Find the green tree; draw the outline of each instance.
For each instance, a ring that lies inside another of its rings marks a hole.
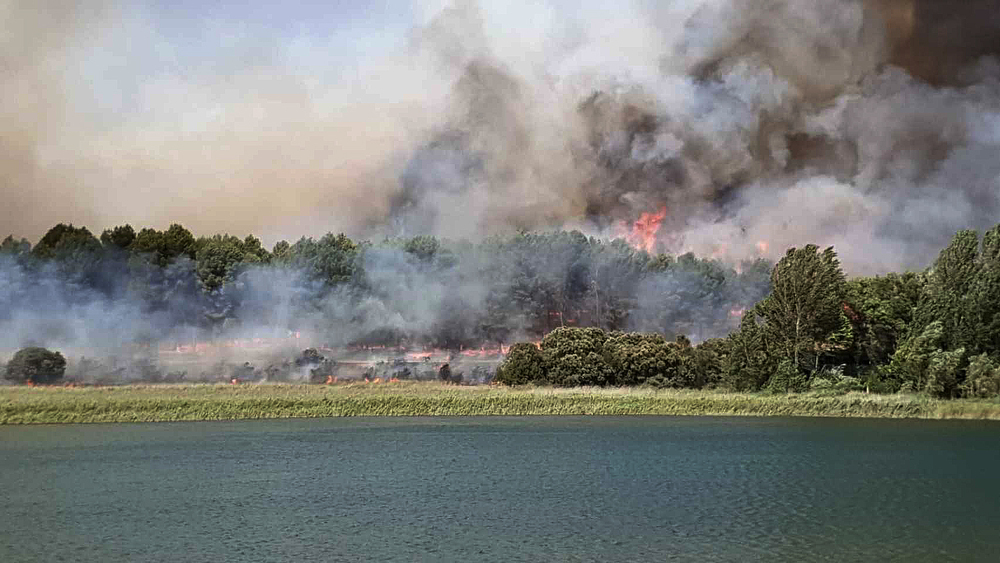
[[[57,259],[65,261],[73,261],[82,254],[98,254],[102,249],[100,241],[92,235],[86,227],[75,227],[71,224],[67,225],[60,223],[49,230],[35,246],[31,251],[36,257],[46,259]]]
[[[772,351],[767,332],[761,321],[759,305],[750,309],[743,315],[739,329],[726,338],[725,345],[720,347],[725,351],[721,360],[721,378],[724,385],[737,391],[755,391],[761,389],[774,373],[779,360],[778,355]]]
[[[964,347],[949,351],[936,351],[931,355],[927,370],[927,382],[925,389],[930,395],[942,398],[953,398],[958,390],[960,372],[965,354]]]
[[[1000,395],[1000,370],[987,354],[983,353],[974,357],[970,360],[965,381],[961,388],[962,394],[967,397],[980,398],[990,398]]]
[[[605,332],[596,328],[560,327],[547,334],[542,340],[541,348],[545,363],[547,377],[550,383],[562,386],[592,385],[603,386],[613,382],[614,373],[603,357],[604,346],[607,336]]]
[[[714,387],[722,383],[723,367],[728,349],[726,340],[719,338],[706,340],[695,347],[679,345],[679,351],[682,359],[681,368],[681,379],[683,387],[697,388]]]
[[[911,330],[915,311],[924,290],[924,276],[912,273],[851,279],[847,283],[845,311],[854,328],[854,340],[850,349],[850,360],[855,366],[870,368],[888,363],[899,345]]]
[[[98,287],[105,271],[102,265],[104,255],[103,248],[99,240],[91,234],[87,228],[63,224],[58,224],[47,232],[31,252],[31,260],[24,260],[25,265],[36,274],[49,263],[57,273],[65,291],[64,295],[76,299],[84,299],[89,290]]]
[[[942,321],[932,321],[922,332],[903,343],[893,355],[889,369],[890,375],[899,381],[903,389],[913,391],[923,391],[927,386],[931,364],[942,351],[940,346],[944,340],[944,330]]]
[[[213,237],[199,240],[196,258],[197,263],[196,268],[198,277],[206,291],[212,292],[233,281],[241,269],[251,264],[259,264],[267,261],[269,256],[256,237],[249,236],[242,240],[232,235],[214,235]]]
[[[967,340],[961,343],[974,353],[986,353],[995,359],[1000,359],[1000,224],[984,233],[976,275],[967,297],[967,320],[970,325]]]
[[[197,250],[197,242],[192,233],[179,224],[173,224],[165,231],[161,232],[154,229],[144,228],[138,233],[130,248],[133,252],[148,255],[152,263],[162,268],[172,263],[179,257],[184,257],[194,260]]]
[[[673,386],[681,386],[681,354],[677,345],[670,343],[660,334],[634,333],[611,333],[605,341],[603,355],[611,373],[608,383],[618,385],[641,385],[647,383],[660,387]]]
[[[284,260],[291,246],[287,241],[281,240],[274,245],[271,252],[272,259],[279,261]]]
[[[66,361],[60,353],[37,347],[27,347],[20,350],[16,353],[7,365],[6,372],[6,378],[15,382],[38,384],[52,384],[63,378],[66,367]]]
[[[0,255],[20,256],[25,255],[31,252],[31,246],[30,242],[23,238],[19,239],[15,239],[12,235],[8,235],[0,244]]]
[[[974,320],[975,296],[973,291],[980,271],[978,234],[971,229],[958,232],[947,247],[943,249],[929,272],[925,293],[916,311],[913,336],[922,333],[932,322],[941,322],[942,332],[939,346],[943,351],[965,346],[974,351],[977,338]]]
[[[428,261],[432,260],[441,248],[441,244],[435,237],[429,236],[417,236],[405,242],[403,247],[404,251],[414,256],[420,260]]]
[[[109,248],[128,249],[135,240],[137,235],[131,225],[126,224],[122,226],[117,226],[112,229],[107,229],[102,232],[100,239],[105,248]]]
[[[791,360],[795,369],[816,369],[822,347],[844,324],[843,307],[846,286],[845,277],[832,247],[820,252],[816,246],[808,245],[802,249],[791,248],[776,265],[771,276],[772,293],[760,303],[758,310],[765,323],[767,335],[785,359]]]
[[[310,278],[331,287],[354,280],[361,274],[359,259],[361,255],[361,248],[344,234],[335,235],[329,233],[317,241],[310,238],[302,238],[281,255],[279,263],[303,269]]]
[[[546,381],[543,356],[538,347],[531,343],[517,343],[510,348],[505,358],[498,368],[495,381],[507,385],[519,385]]]

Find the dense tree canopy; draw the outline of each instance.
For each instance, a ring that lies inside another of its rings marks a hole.
[[[842,312],[845,289],[845,278],[833,249],[829,248],[820,253],[815,246],[809,245],[801,249],[792,248],[775,266],[771,273],[772,293],[759,303],[755,311],[762,319],[772,342],[782,350],[785,357],[790,359],[796,368],[810,368],[809,363],[817,362],[822,346],[843,324],[844,317]]]
[[[0,242],[0,322],[44,328],[29,335],[6,329],[7,343],[66,337],[70,326],[80,335],[114,311],[119,342],[143,345],[178,334],[208,335],[309,332],[334,345],[432,346],[453,349],[505,346],[518,339],[540,342],[515,344],[497,373],[499,382],[583,385],[723,386],[739,390],[861,389],[876,391],[912,390],[943,397],[996,395],[1000,384],[1000,225],[982,234],[960,231],[927,271],[845,279],[834,250],[809,245],[792,249],[774,266],[760,259],[731,266],[690,255],[652,255],[621,240],[605,241],[575,231],[527,232],[470,243],[424,236],[357,242],[340,233],[276,244],[269,253],[258,238],[222,234],[199,238],[177,223],[164,231],[124,225],[105,230],[98,239],[88,229],[59,223],[34,245],[10,235]]]
[[[66,361],[62,354],[38,347],[28,347],[17,351],[6,367],[6,378],[13,381],[36,384],[53,384],[63,378],[66,367]]]

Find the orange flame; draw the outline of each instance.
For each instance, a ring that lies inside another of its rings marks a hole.
[[[652,253],[654,249],[656,241],[656,236],[667,213],[667,206],[661,206],[660,210],[656,213],[644,212],[640,216],[634,223],[631,230],[626,237],[628,242],[637,249],[643,250]]]

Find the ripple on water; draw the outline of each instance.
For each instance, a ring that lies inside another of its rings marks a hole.
[[[639,417],[601,418],[355,419],[14,428],[0,428],[0,474],[5,506],[0,516],[0,561],[186,561],[197,560],[282,561],[873,561],[989,561],[1000,548],[1000,488],[996,425],[928,422]]]

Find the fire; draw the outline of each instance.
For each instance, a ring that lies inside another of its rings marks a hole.
[[[656,213],[644,212],[640,216],[634,223],[631,230],[626,236],[627,241],[633,246],[639,249],[652,253],[654,249],[656,241],[656,236],[667,213],[667,206],[661,206],[660,210]]]
[[[763,256],[767,254],[769,247],[769,242],[761,240],[757,242],[755,246],[756,250],[758,251],[759,255]]]

